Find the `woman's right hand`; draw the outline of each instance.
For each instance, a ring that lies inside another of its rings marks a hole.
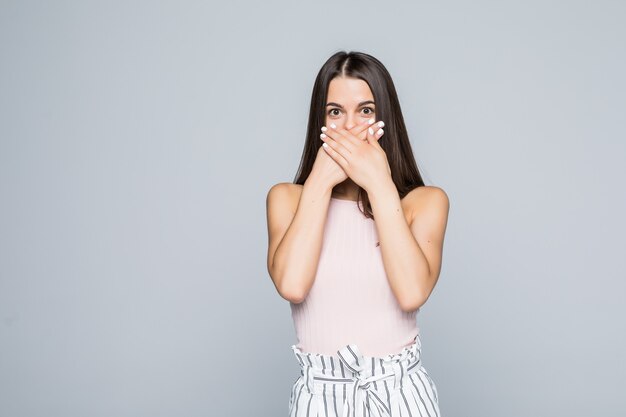
[[[348,176],[338,163],[332,159],[324,149],[320,146],[318,150],[316,158],[314,162],[310,176],[317,177],[316,179],[331,189],[336,185],[346,180]]]

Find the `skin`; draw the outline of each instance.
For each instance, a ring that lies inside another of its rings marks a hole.
[[[370,118],[375,118],[375,105],[371,102],[358,107],[358,103],[365,102],[374,101],[373,95],[367,83],[360,79],[344,78],[336,78],[330,81],[328,94],[327,103],[334,103],[339,105],[327,105],[326,112],[325,122],[324,126],[328,128],[333,123],[339,128],[343,128],[349,130],[360,124],[367,122]],[[344,181],[335,186],[333,190],[332,197],[354,200],[357,200],[358,190],[358,184],[354,182],[351,178],[344,173]],[[382,128],[373,127],[379,131],[376,137],[378,138],[382,137],[383,132]],[[358,135],[359,139],[363,140],[368,132],[366,131]]]
[[[269,190],[266,202],[269,239],[267,265],[268,271],[279,294],[290,302],[299,303],[304,300],[313,284],[321,251],[327,212],[331,197],[356,200],[359,185],[367,191],[375,218],[383,262],[390,287],[403,311],[414,311],[425,303],[435,287],[441,270],[443,245],[449,209],[449,198],[441,188],[432,186],[417,187],[401,199],[394,185],[385,153],[378,143],[385,131],[377,126],[374,104],[359,105],[362,101],[374,100],[368,84],[362,80],[347,78],[334,78],[329,85],[327,103],[340,104],[327,106],[322,140],[329,145],[320,147],[311,172],[304,185],[285,183],[276,184]],[[367,131],[371,126],[374,133]],[[373,118],[376,123],[368,123]],[[330,127],[332,122],[337,128]]]

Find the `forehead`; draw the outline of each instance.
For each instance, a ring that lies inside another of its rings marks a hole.
[[[335,102],[344,105],[352,106],[362,101],[369,100],[374,100],[371,90],[366,82],[360,79],[348,78],[334,78],[329,84],[327,102]]]

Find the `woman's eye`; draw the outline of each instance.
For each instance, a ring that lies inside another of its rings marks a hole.
[[[336,116],[339,114],[333,114],[333,112],[341,112],[341,110],[336,108],[328,111],[328,114],[332,116]],[[374,114],[374,109],[370,107],[366,107],[361,110],[369,110],[364,114],[371,115],[373,112]]]

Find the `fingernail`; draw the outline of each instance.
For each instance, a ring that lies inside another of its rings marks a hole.
[[[323,132],[321,135],[320,133],[320,138],[326,138],[326,136]]]
[[[323,147],[328,148],[329,145],[328,144],[324,142],[322,145]]]
[[[381,120],[378,124],[379,127],[383,127],[384,126],[384,122],[382,121]]]
[[[376,119],[372,118],[368,120],[368,124],[370,124],[370,125],[374,123],[376,121],[374,120]]]
[[[384,132],[382,128],[377,132],[378,135],[382,135]]]
[[[326,132],[327,130],[328,129],[324,126],[322,126],[321,130],[323,131],[321,132]]]
[[[336,125],[333,123],[331,123],[330,127],[334,129],[336,129]]]
[[[370,127],[369,129],[368,127],[368,132],[373,135],[374,133],[373,129]]]

